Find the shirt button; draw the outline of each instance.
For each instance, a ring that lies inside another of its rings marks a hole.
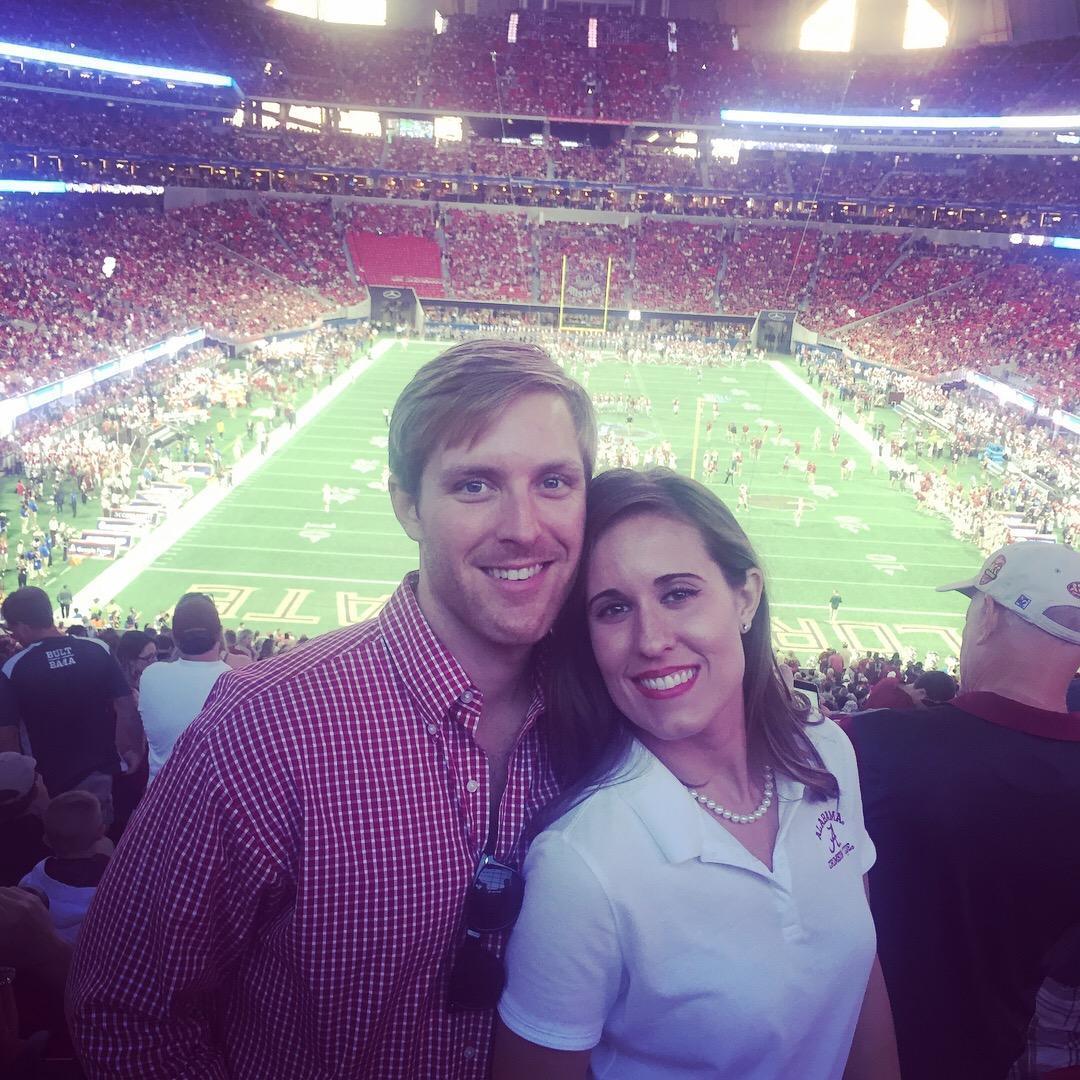
[[[436,734],[438,730],[437,725],[430,723],[426,726],[427,732],[432,735]]]
[[[466,784],[466,790],[470,793],[474,793],[478,790],[480,785],[476,780],[470,779]]]
[[[464,1059],[470,1060],[475,1057],[476,1053],[475,1048],[471,1047],[466,1047],[463,1052]]]
[[[474,695],[471,690],[465,690],[460,697],[461,702],[465,704],[469,704],[473,701]]]

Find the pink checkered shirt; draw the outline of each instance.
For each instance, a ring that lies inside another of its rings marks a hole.
[[[382,1080],[480,1080],[488,1073],[493,1014],[449,1011],[445,999],[449,966],[462,932],[462,902],[489,832],[490,805],[487,760],[472,739],[482,712],[482,695],[432,632],[414,600],[414,579],[406,578],[377,620],[329,633],[279,658],[223,675],[198,719],[186,731],[126,832],[84,924],[69,984],[69,1011],[76,1047],[90,1077],[285,1080],[364,1077]],[[496,855],[521,865],[524,827],[555,790],[535,722],[543,707],[535,698],[514,754],[500,811]]]

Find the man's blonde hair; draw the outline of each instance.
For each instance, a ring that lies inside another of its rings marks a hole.
[[[454,345],[420,368],[402,391],[392,411],[389,433],[389,467],[399,487],[412,495],[418,494],[422,472],[433,452],[441,445],[458,446],[479,434],[512,402],[528,393],[553,393],[565,400],[576,428],[586,476],[591,476],[596,453],[597,427],[592,402],[583,387],[567,375],[543,348],[531,344],[493,339],[478,339]]]

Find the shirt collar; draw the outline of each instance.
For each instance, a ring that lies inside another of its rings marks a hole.
[[[474,735],[484,701],[482,691],[474,685],[460,663],[438,639],[420,608],[415,593],[420,574],[414,571],[407,575],[379,614],[379,621],[389,659],[421,713],[429,723],[439,723],[449,715],[460,722]],[[522,734],[534,725],[543,710],[543,697],[538,673],[535,678],[532,698],[522,730]]]
[[[696,859],[709,863],[722,863],[741,867],[755,873],[766,873],[761,863],[696,805],[683,784],[655,755],[635,739],[626,763],[616,776],[613,788],[639,819],[665,858],[673,864]],[[778,797],[801,798],[802,785],[783,785],[778,775]]]
[[[1080,741],[1080,713],[1049,711],[1024,704],[991,692],[974,691],[957,695],[949,704],[963,711],[995,724],[1035,736],[1063,741]]]
[[[420,574],[413,572],[407,575],[378,616],[388,656],[398,676],[419,710],[429,722],[440,723],[463,699],[467,705],[475,695],[475,703],[479,705],[480,695],[459,663],[438,639],[421,611],[414,591]]]

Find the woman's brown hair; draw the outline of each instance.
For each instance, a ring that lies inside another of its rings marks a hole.
[[[545,827],[599,786],[614,782],[633,742],[633,727],[611,700],[591,651],[585,607],[585,580],[588,563],[600,538],[619,522],[633,516],[648,515],[686,523],[697,529],[709,554],[733,589],[745,584],[748,570],[761,567],[749,539],[727,506],[702,484],[661,467],[641,472],[619,468],[599,474],[589,484],[585,536],[578,578],[553,630],[545,670],[549,756],[562,793],[539,817],[538,828]],[[782,681],[773,650],[767,593],[764,587],[750,630],[741,637],[746,661],[743,685],[748,753],[752,761],[767,763],[804,785],[811,799],[837,798],[839,787],[804,730],[810,721],[808,710],[799,708]]]

